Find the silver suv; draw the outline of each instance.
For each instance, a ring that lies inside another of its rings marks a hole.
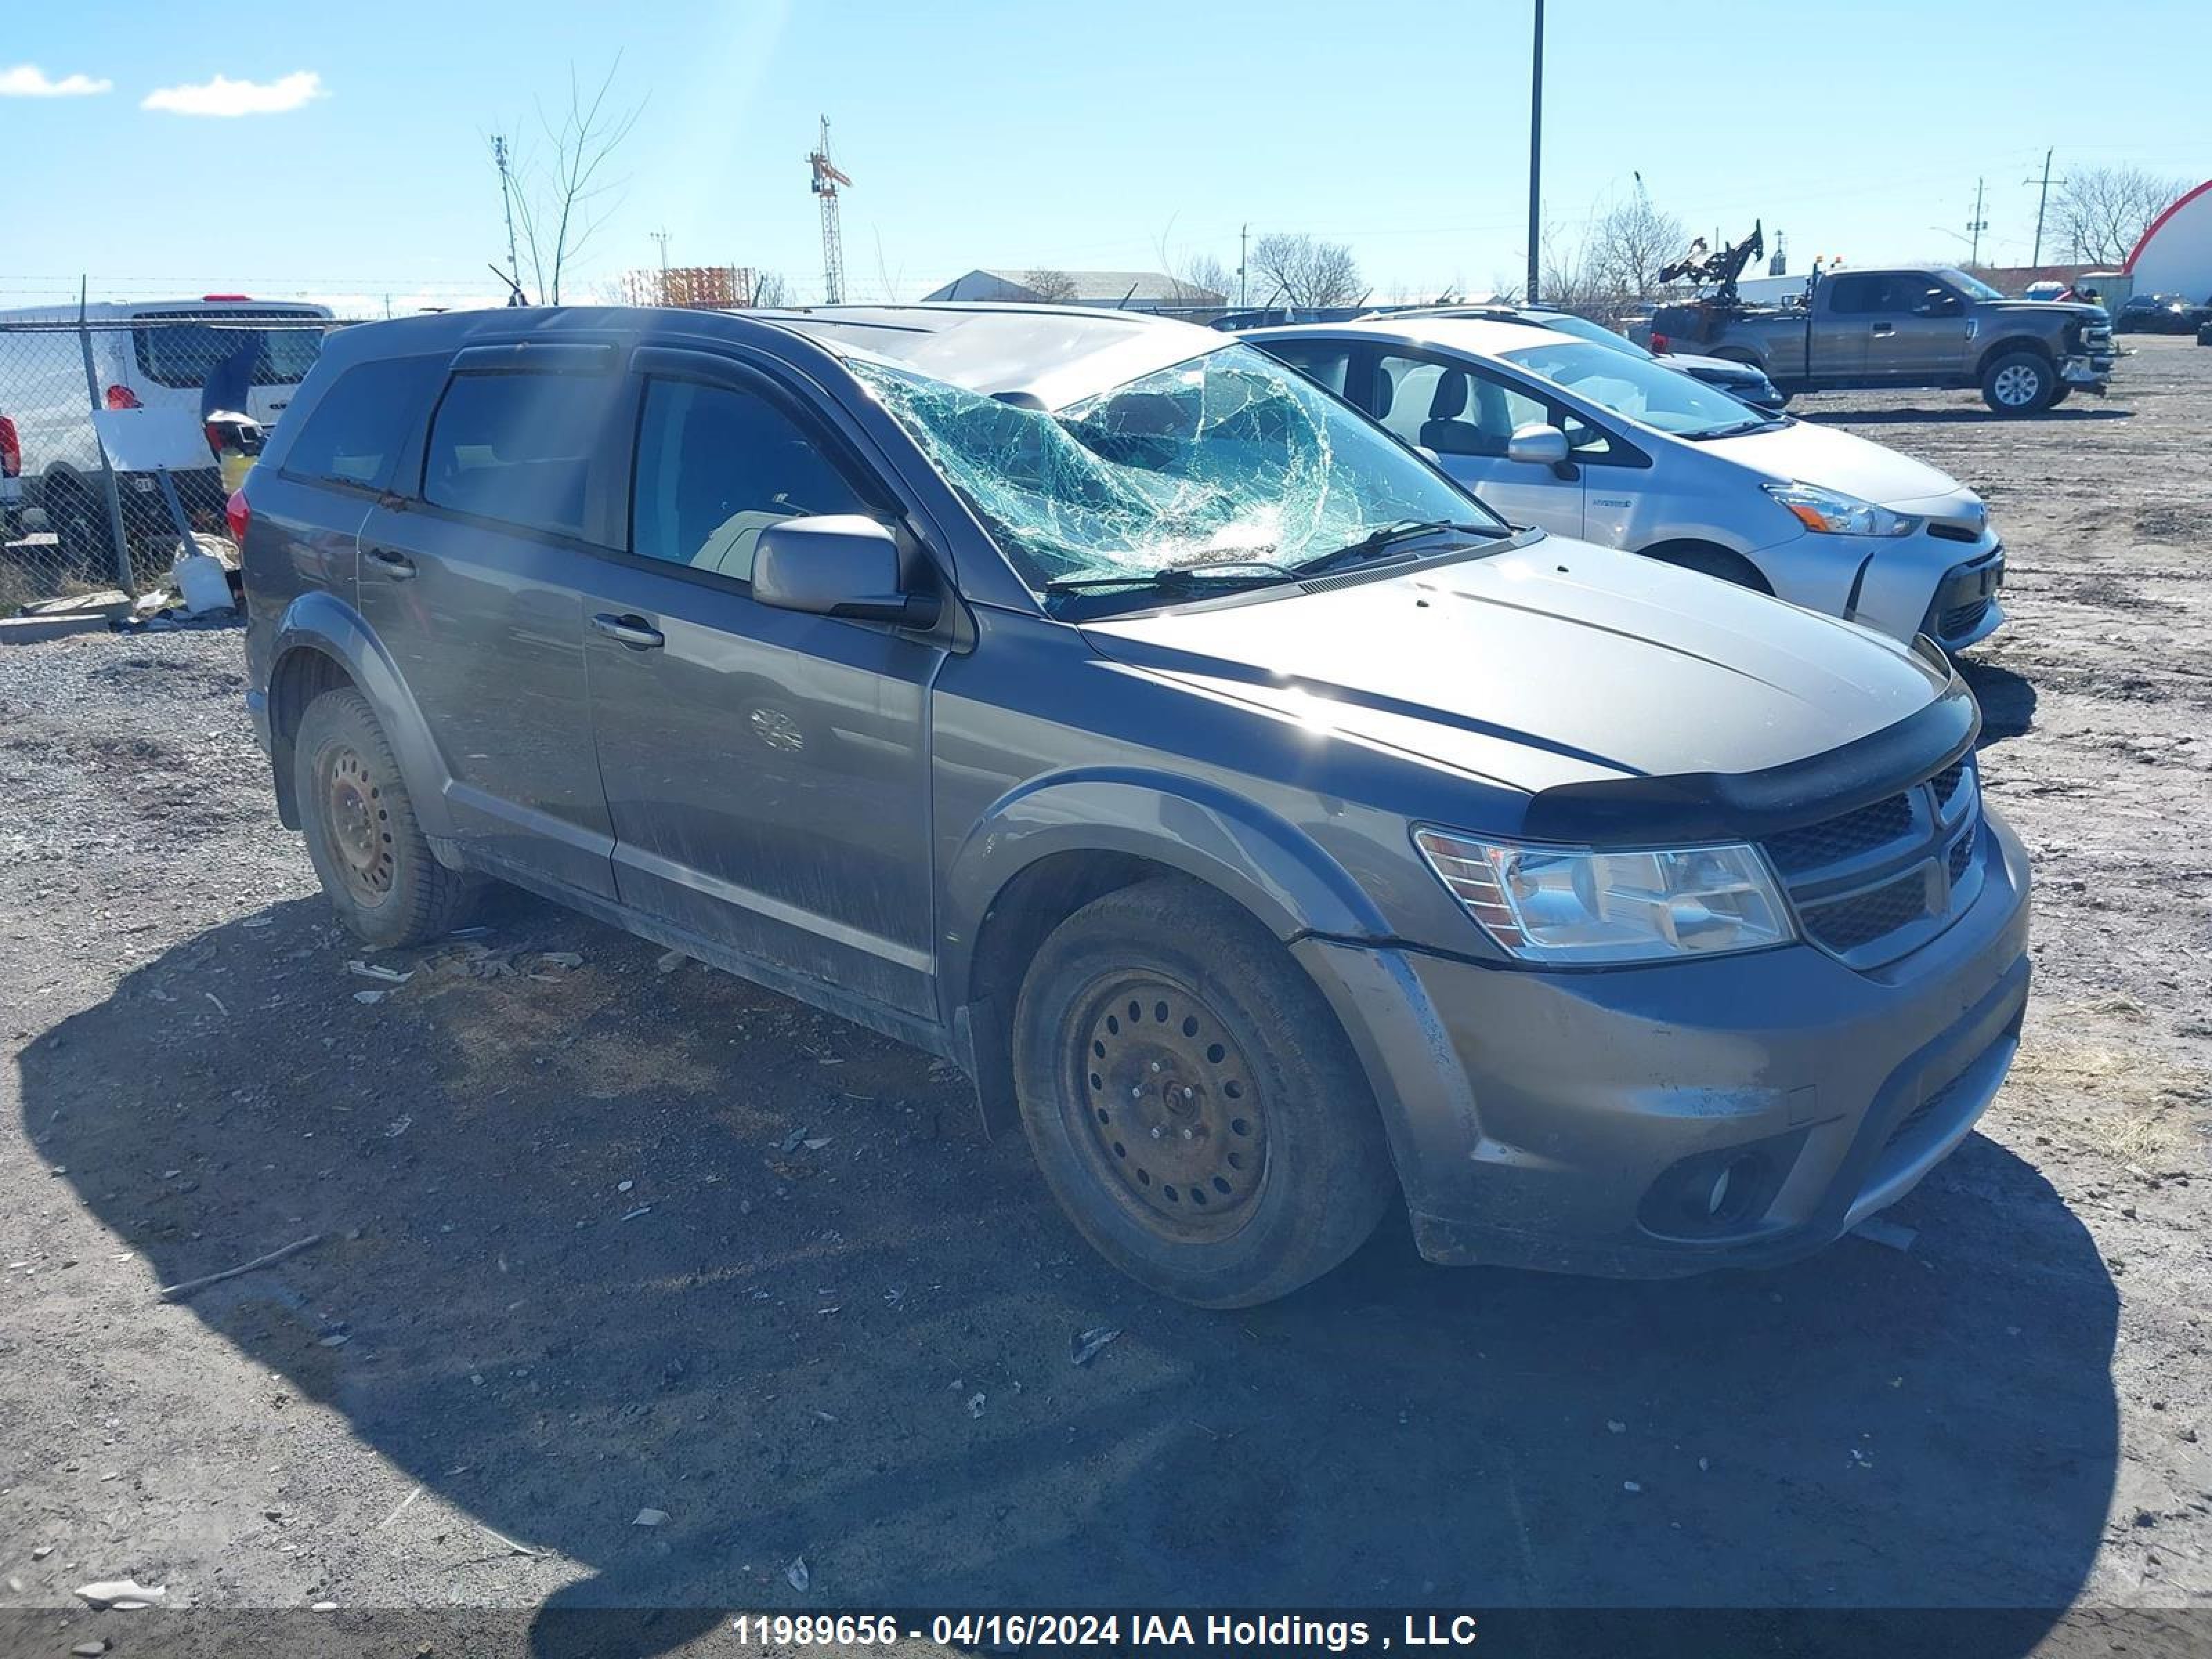
[[[1221,1308],[1282,1296],[1345,1258],[1401,1196],[1427,1257],[1656,1275],[1777,1259],[1820,1245],[1902,1194],[1966,1134],[2007,1070],[2027,994],[2027,870],[2019,843],[1981,805],[1972,760],[1978,711],[1943,659],[1675,568],[1503,524],[1406,446],[1272,357],[1211,331],[1121,313],[964,306],[750,315],[555,309],[410,319],[336,336],[230,510],[245,546],[252,710],[273,761],[276,796],[340,915],[373,945],[398,949],[441,937],[484,877],[514,883],[957,1060],[974,1079],[987,1125],[1021,1121],[1050,1189],[1102,1255],[1166,1294]]]

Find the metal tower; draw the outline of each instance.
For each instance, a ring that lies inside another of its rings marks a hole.
[[[825,304],[836,306],[843,301],[844,275],[839,206],[839,186],[851,186],[852,179],[832,163],[830,155],[828,118],[821,117],[817,148],[807,156],[811,167],[811,189],[819,201],[823,242]]]

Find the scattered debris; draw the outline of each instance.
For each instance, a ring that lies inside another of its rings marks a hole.
[[[110,1644],[103,1638],[79,1643],[70,1650],[74,1659],[97,1659],[109,1650]]]
[[[423,1488],[419,1483],[410,1492],[378,1526],[380,1530],[387,1526],[416,1501],[422,1494]]]
[[[532,1559],[543,1559],[551,1552],[526,1546],[479,1523],[480,1530],[513,1553]]]
[[[658,958],[655,965],[658,972],[664,975],[674,972],[684,966],[692,958],[685,952],[678,950],[670,950]]]
[[[240,924],[242,928],[247,930],[259,930],[273,927],[275,920],[274,916],[264,912],[243,919]]]
[[[617,1192],[625,1194],[629,1192],[633,1189],[635,1183],[633,1180],[626,1179],[617,1183]]]
[[[353,993],[353,1000],[366,1005],[373,1005],[380,1003],[388,996],[388,992],[378,990],[368,990]]]
[[[404,1134],[412,1126],[413,1121],[411,1115],[402,1114],[389,1123],[383,1132],[385,1139],[396,1139]]]
[[[620,1221],[626,1222],[637,1218],[651,1212],[653,1206],[649,1204],[633,1208],[620,1218]]]
[[[1909,1252],[1917,1238],[1917,1231],[1876,1217],[1861,1222],[1852,1231],[1854,1236],[1900,1252]]]
[[[166,1586],[143,1586],[131,1578],[95,1581],[76,1588],[74,1594],[96,1609],[136,1610],[158,1605],[166,1599]]]
[[[360,959],[349,959],[347,965],[349,972],[358,976],[392,985],[405,984],[413,977],[412,970],[403,971],[367,963]]]
[[[1622,1488],[1625,1492],[1632,1493],[1640,1493],[1643,1489],[1640,1484],[1634,1480],[1623,1480]]]
[[[315,1613],[326,1613],[337,1611],[338,1605],[337,1601],[328,1600],[322,1600],[311,1604],[309,1610]]]
[[[635,1518],[633,1526],[646,1528],[658,1528],[668,1521],[669,1516],[666,1511],[649,1507],[641,1509]]]
[[[971,1395],[966,1402],[969,1414],[971,1419],[980,1419],[984,1413],[987,1397],[983,1392],[979,1391]]]
[[[350,1340],[349,1333],[339,1332],[324,1337],[319,1340],[318,1346],[326,1348],[334,1349],[343,1346]]]
[[[1610,1433],[1620,1434],[1626,1432],[1626,1425],[1622,1420],[1608,1419],[1606,1425]]]
[[[207,1287],[273,1265],[320,1243],[325,1236],[318,1232],[232,1268],[162,1288],[158,1294],[164,1301],[174,1301]]]
[[[31,1558],[33,1562],[42,1561],[52,1553],[53,1547],[50,1545],[42,1545],[33,1548],[31,1553]]]
[[[1078,1333],[1070,1342],[1070,1360],[1078,1367],[1086,1365],[1105,1347],[1119,1338],[1122,1332],[1118,1328],[1101,1326]]]
[[[786,1155],[797,1151],[806,1139],[808,1133],[807,1126],[801,1125],[793,1128],[779,1145],[779,1150]]]
[[[582,966],[584,959],[580,954],[574,951],[544,951],[538,953],[537,961],[544,965],[564,970],[573,969]]]
[[[203,994],[224,1018],[228,1018],[228,1012],[227,1006],[212,991],[207,991]]]
[[[785,1577],[794,1589],[804,1592],[808,1589],[811,1581],[811,1573],[805,1558],[801,1555],[793,1559],[785,1568]]]

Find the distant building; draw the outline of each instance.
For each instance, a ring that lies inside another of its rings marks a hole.
[[[1225,305],[1226,295],[1157,272],[1132,270],[1068,270],[1041,267],[1023,270],[974,270],[924,296],[927,301],[975,301],[998,303],[1054,303],[1152,312],[1208,310]]]
[[[2181,196],[2157,217],[2140,239],[2123,267],[2136,293],[2177,292],[2197,302],[2212,299],[2212,180],[2208,180]]]
[[[633,306],[660,306],[696,309],[746,308],[757,304],[757,274],[750,267],[679,267],[635,270],[624,273],[620,281],[623,304]]]

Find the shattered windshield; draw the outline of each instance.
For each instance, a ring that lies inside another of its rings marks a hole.
[[[963,495],[1033,590],[1055,593],[1079,586],[1161,585],[1202,571],[1258,580],[1290,574],[1294,568],[1382,546],[1404,533],[1459,526],[1485,537],[1509,533],[1496,518],[1361,416],[1266,354],[1237,343],[1052,410],[1015,404],[866,359],[850,364]]]

